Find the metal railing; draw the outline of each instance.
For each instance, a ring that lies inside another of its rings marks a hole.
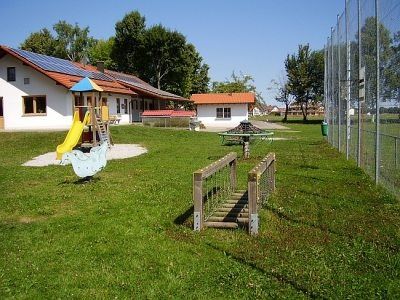
[[[258,232],[259,223],[258,212],[261,207],[266,204],[268,198],[275,190],[275,179],[276,161],[274,153],[269,153],[265,158],[248,173],[248,189],[249,211],[249,233],[253,235],[257,234]]]
[[[203,227],[205,222],[220,204],[227,200],[231,194],[235,191],[237,182],[236,174],[237,154],[232,152],[222,158],[212,163],[206,167],[198,170],[193,173],[193,190],[194,212],[194,231],[200,231]]]

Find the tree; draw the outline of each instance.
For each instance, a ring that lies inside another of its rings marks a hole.
[[[77,24],[73,25],[70,24],[65,21],[60,21],[53,26],[55,36],[46,28],[41,29],[39,32],[32,33],[20,46],[20,48],[26,50],[38,53],[79,62],[87,57],[88,49],[96,42],[93,38],[89,36],[89,27],[81,28]]]
[[[268,87],[269,90],[274,90],[275,94],[275,100],[278,102],[284,103],[285,105],[285,114],[283,120],[283,122],[287,122],[287,118],[289,109],[289,107],[293,101],[293,98],[289,91],[289,87],[286,76],[285,78],[281,78],[279,81],[273,80],[271,82],[272,87]]]
[[[306,122],[308,113],[308,107],[310,103],[316,104],[321,101],[323,94],[324,57],[322,51],[311,52],[308,44],[304,45],[299,45],[297,54],[288,55],[285,61],[285,68],[287,73],[289,93],[295,97],[295,101],[300,105],[303,116],[303,121]]]
[[[115,62],[119,71],[138,75],[141,65],[140,48],[143,47],[143,42],[145,30],[145,17],[142,17],[138,11],[132,11],[124,16],[122,20],[117,22],[115,26],[115,42],[112,50],[111,57]]]
[[[57,56],[62,58],[66,58],[73,61],[79,62],[87,58],[88,50],[95,42],[93,38],[89,36],[89,27],[81,28],[77,24],[73,25],[70,24],[65,21],[60,21],[53,26],[54,31],[57,33],[56,42],[56,52]]]
[[[88,50],[88,58],[91,64],[95,64],[100,61],[104,62],[104,66],[108,69],[115,70],[117,69],[116,63],[112,60],[111,55],[112,50],[114,45],[114,38],[110,38],[107,40],[103,40],[101,39],[96,41]]]
[[[20,46],[21,49],[37,53],[51,56],[55,54],[56,43],[55,39],[49,30],[44,28],[39,31],[32,33],[29,36]]]
[[[255,94],[257,102],[263,102],[262,94],[258,92],[254,84],[254,78],[250,75],[243,75],[241,72],[240,75],[236,75],[235,72],[232,72],[230,80],[226,80],[222,82],[212,82],[211,91],[214,93],[231,93],[252,92]]]
[[[170,30],[159,24],[146,29],[145,18],[141,16],[139,12],[135,11],[128,14],[120,21],[116,25],[116,34],[115,41],[112,53],[112,57],[116,63],[119,70],[128,73],[135,74],[156,87],[185,97],[189,97],[191,93],[202,92],[207,91],[209,81],[208,74],[208,66],[204,64],[200,55],[192,44],[187,43],[186,38],[179,32]]]

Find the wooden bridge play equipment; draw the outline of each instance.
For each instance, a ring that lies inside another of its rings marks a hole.
[[[216,161],[204,168],[200,169],[193,173],[193,190],[194,212],[194,230],[199,231],[205,227],[226,228],[236,228],[240,227],[247,228],[250,234],[254,235],[258,233],[259,223],[258,212],[266,202],[270,194],[275,191],[275,153],[270,153],[248,173],[248,190],[236,190],[237,186],[237,177],[236,173],[237,157],[237,153],[231,152],[222,158]]]

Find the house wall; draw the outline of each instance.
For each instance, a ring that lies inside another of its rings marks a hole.
[[[4,129],[9,130],[34,130],[57,129],[68,129],[71,123],[72,109],[72,95],[64,86],[56,85],[55,81],[28,66],[23,65],[22,62],[7,54],[0,61],[0,97],[3,97]],[[28,116],[23,114],[23,96],[46,95],[46,116]],[[16,67],[16,81],[11,82],[7,82],[7,67]],[[29,78],[30,84],[24,84],[24,78]]]
[[[233,127],[238,126],[240,122],[244,120],[248,120],[248,104],[208,104],[204,105],[197,105],[197,116],[198,120],[202,122],[206,127]],[[229,106],[231,109],[231,119],[216,119],[216,108],[220,107],[224,108]]]

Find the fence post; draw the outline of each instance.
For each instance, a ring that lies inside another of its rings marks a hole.
[[[237,158],[235,158],[230,164],[230,178],[231,186],[233,193],[236,189],[237,183]]]
[[[276,171],[276,163],[275,152],[272,157],[271,170],[271,178],[272,176],[271,183],[271,193],[274,193],[276,188],[276,181],[275,177]]]
[[[375,159],[375,180],[377,184],[379,182],[380,156],[380,67],[380,41],[379,18],[379,1],[375,0],[375,10],[376,32],[376,136]]]
[[[395,167],[397,170],[398,164],[398,153],[397,155],[398,149],[398,139],[399,138],[395,137]]]
[[[193,190],[194,212],[194,230],[196,231],[200,231],[203,227],[203,195],[202,191],[203,185],[202,173],[198,173],[196,171],[193,175]]]
[[[338,14],[337,17],[337,33],[336,31],[337,39],[337,49],[338,49],[337,53],[338,59],[338,72],[337,76],[338,82],[338,91],[337,95],[338,107],[337,113],[338,127],[338,151],[341,152],[341,121],[342,123],[341,116],[341,59],[340,54],[341,56],[340,37],[340,19]]]
[[[257,209],[257,183],[258,179],[256,173],[249,173],[248,176],[248,192],[249,214],[249,234],[254,235],[258,234],[258,227],[259,223]]]
[[[361,114],[362,107],[362,103],[361,103],[364,99],[362,100],[360,96],[360,92],[359,90],[358,101],[358,138],[357,159],[357,163],[358,167],[361,167],[361,151],[362,137],[362,133],[361,128],[362,124],[361,119],[362,121],[362,112]],[[360,90],[361,78],[360,76],[361,72],[361,58],[362,54],[361,43],[361,5],[360,1],[362,0],[357,0],[358,10],[357,8],[358,14],[358,67],[358,87]]]
[[[349,115],[350,109],[351,87],[350,83],[351,77],[350,70],[351,66],[350,55],[349,29],[349,19],[348,4],[348,0],[345,0],[345,13],[346,35],[346,80],[347,86],[346,84],[347,89],[346,110],[346,158],[349,159],[350,155],[350,143],[351,137],[350,126],[351,126],[350,113]]]
[[[332,134],[331,145],[334,146],[334,137],[335,135],[334,126],[335,116],[334,118],[335,108],[335,94],[334,75],[334,60],[333,41],[334,43],[333,34],[333,27],[331,27],[331,99],[332,109],[331,113],[332,117],[332,123],[331,130]]]

